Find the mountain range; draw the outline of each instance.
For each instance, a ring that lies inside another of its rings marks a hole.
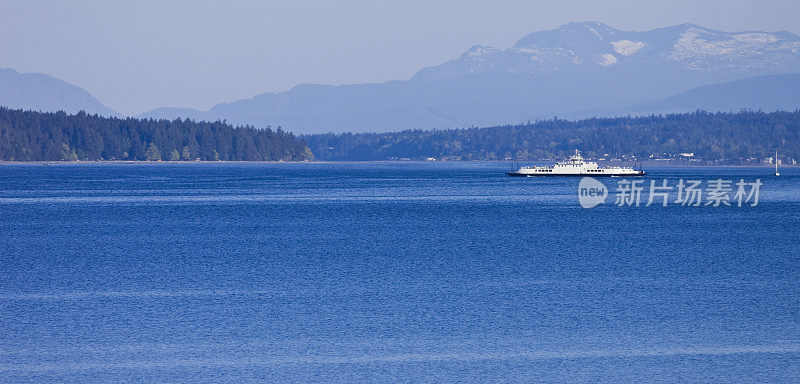
[[[231,124],[280,127],[296,133],[386,131],[496,125],[554,117],[569,118],[684,111],[697,109],[735,111],[740,109],[793,110],[800,107],[800,96],[797,91],[800,78],[800,37],[787,32],[723,32],[692,24],[686,24],[640,32],[622,31],[598,22],[568,23],[556,29],[531,33],[507,49],[475,45],[457,58],[436,66],[425,68],[408,80],[338,86],[311,84],[299,85],[286,92],[261,94],[251,98],[217,105],[206,111],[174,108],[159,108],[137,116],[173,119],[178,117],[199,120],[226,120]]]
[[[286,92],[261,94],[252,98],[218,105],[207,111],[180,110],[164,108],[149,112],[143,116],[172,118],[178,116],[199,119],[224,119],[237,124],[278,125],[295,132],[385,131],[390,130],[444,128],[491,125],[554,117],[573,118],[650,110],[658,111],[662,100],[670,107],[681,104],[671,97],[698,87],[759,76],[800,72],[800,37],[786,32],[722,32],[691,24],[686,24],[640,32],[621,31],[600,22],[568,23],[558,29],[531,33],[507,49],[475,45],[457,58],[436,66],[423,69],[409,80],[340,86],[300,85]],[[697,100],[696,108],[704,108],[706,100]]]
[[[118,116],[116,112],[100,103],[97,99],[84,89],[77,86],[44,74],[34,73],[20,73],[13,69],[0,68],[0,105],[15,109],[21,109],[41,111],[64,111],[70,113],[76,113],[82,110],[91,114],[98,114],[104,116]]]

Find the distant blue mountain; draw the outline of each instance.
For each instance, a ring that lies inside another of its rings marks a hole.
[[[700,86],[772,74],[800,73],[800,37],[787,32],[722,32],[691,24],[686,24],[640,32],[621,31],[599,22],[569,23],[557,29],[530,33],[508,49],[475,46],[456,59],[420,71],[409,80],[340,86],[300,85],[286,92],[261,94],[252,98],[218,105],[207,111],[163,108],[140,115],[144,117],[185,117],[208,120],[224,119],[235,124],[250,124],[258,127],[278,125],[297,133],[360,131],[384,131],[494,125],[553,117],[578,118],[618,111],[622,113],[635,112],[641,105],[658,101]]]
[[[42,111],[62,111],[73,113],[83,110],[91,114],[97,114],[105,116],[117,116],[116,112],[103,105],[87,91],[77,86],[44,74],[32,73],[20,73],[15,70],[0,68],[0,105],[15,109],[20,109]]]
[[[768,112],[780,110],[785,111],[792,111],[800,109],[800,72],[791,74],[771,75],[754,77],[728,82],[709,85],[696,88],[657,102],[642,105],[639,109],[643,111],[666,112],[685,112],[700,109],[715,112],[736,112],[742,110],[760,110]]]

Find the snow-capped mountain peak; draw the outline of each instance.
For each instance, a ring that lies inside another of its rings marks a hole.
[[[715,31],[691,26],[684,31],[673,45],[670,58],[685,65],[687,69],[701,71],[710,71],[728,68],[736,68],[740,70],[762,68],[783,68],[787,65],[797,65],[800,54],[800,40],[795,36],[789,36],[763,32],[750,32],[732,33]]]
[[[474,46],[459,58],[435,67],[427,68],[419,72],[414,78],[449,78],[466,74],[485,73],[526,73],[533,74],[583,72],[602,72],[617,68],[635,69],[640,72],[651,68],[660,68],[673,71],[694,71],[711,72],[728,71],[755,76],[764,74],[800,71],[800,37],[786,32],[723,32],[692,24],[685,24],[642,32],[622,31],[598,22],[577,22],[564,25],[556,29],[534,32],[525,36],[511,47],[504,49],[482,46]]]

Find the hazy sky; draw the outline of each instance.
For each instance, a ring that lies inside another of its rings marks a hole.
[[[584,1],[564,0],[470,1],[376,1],[308,1],[304,0],[270,1],[22,1],[0,0],[0,67],[10,67],[22,72],[43,72],[85,88],[106,105],[122,113],[135,114],[160,106],[187,107],[205,109],[217,103],[250,97],[268,91],[283,91],[301,83],[343,84],[407,79],[423,67],[435,65],[457,56],[476,43],[506,48],[531,31],[555,28],[569,21],[595,20],[623,30],[643,30],[688,22],[726,31],[750,30],[787,31],[800,35],[800,0],[735,0],[715,1],[690,0]]]

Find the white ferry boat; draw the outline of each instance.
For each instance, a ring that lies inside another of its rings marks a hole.
[[[575,153],[567,161],[561,162],[557,162],[554,166],[544,167],[522,167],[507,173],[510,176],[524,177],[541,176],[641,176],[646,173],[642,170],[637,170],[631,167],[622,167],[616,166],[600,167],[596,162],[585,162],[580,154],[576,149]]]

